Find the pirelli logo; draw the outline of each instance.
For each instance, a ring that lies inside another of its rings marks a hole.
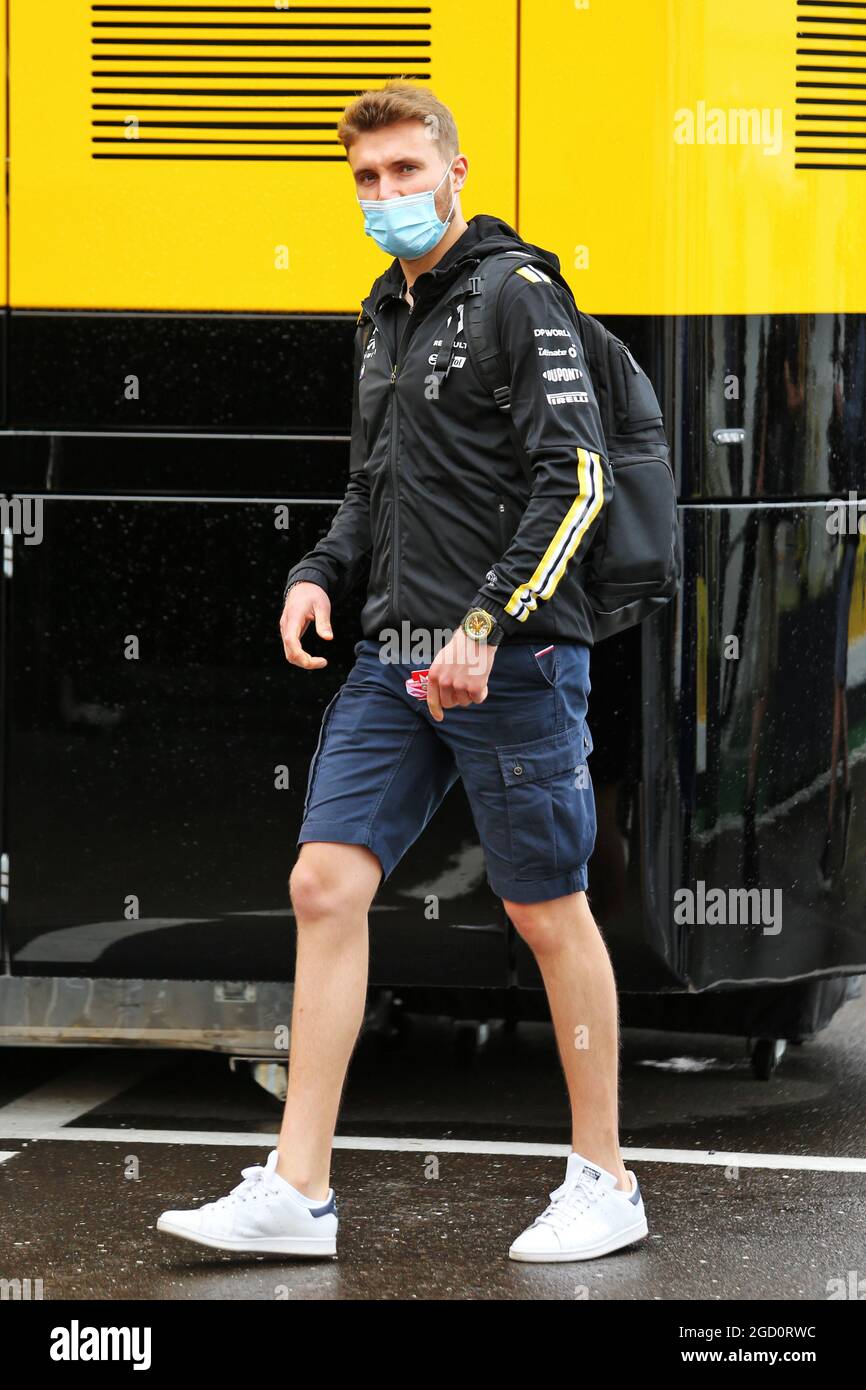
[[[546,393],[547,402],[553,405],[559,405],[569,403],[588,403],[588,393],[584,391],[565,391],[567,392]]]

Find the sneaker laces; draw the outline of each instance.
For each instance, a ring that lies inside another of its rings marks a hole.
[[[568,1225],[576,1215],[592,1206],[603,1194],[605,1190],[597,1180],[585,1179],[579,1176],[563,1183],[560,1187],[549,1193],[550,1203],[543,1213],[534,1220],[533,1225],[545,1224],[555,1229],[560,1229]]]
[[[243,1180],[226,1196],[207,1204],[207,1210],[211,1211],[220,1208],[257,1197],[263,1190],[262,1184],[270,1175],[263,1165],[253,1165],[242,1169]]]

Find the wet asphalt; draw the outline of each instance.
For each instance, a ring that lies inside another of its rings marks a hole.
[[[564,1175],[569,1130],[565,1091],[551,1028],[544,1024],[521,1024],[513,1034],[496,1027],[470,1060],[457,1049],[448,1020],[416,1018],[397,1039],[365,1034],[356,1049],[343,1099],[331,1174],[340,1216],[337,1258],[313,1261],[231,1256],[172,1239],[154,1229],[160,1211],[211,1201],[241,1181],[241,1168],[264,1161],[280,1126],[281,1102],[255,1081],[250,1066],[208,1052],[5,1048],[0,1054],[0,1278],[37,1281],[44,1300],[678,1300],[795,1301],[866,1297],[866,998],[847,1002],[815,1040],[789,1048],[769,1081],[754,1078],[742,1039],[626,1029],[622,1037],[621,1145],[641,1184],[649,1226],[648,1240],[593,1261],[525,1266],[507,1259],[508,1245],[541,1210]],[[780,1155],[781,1167],[754,1167],[754,1155]],[[833,1171],[832,1160],[860,1160],[859,1171]],[[741,1162],[701,1161],[706,1156],[743,1155]],[[798,1155],[806,1167],[784,1167]]]

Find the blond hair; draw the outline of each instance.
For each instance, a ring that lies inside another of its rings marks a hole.
[[[396,79],[390,79],[382,87],[366,91],[345,108],[337,129],[337,136],[347,151],[360,134],[415,118],[424,124],[431,140],[449,163],[459,152],[459,143],[456,123],[450,111],[429,89]]]

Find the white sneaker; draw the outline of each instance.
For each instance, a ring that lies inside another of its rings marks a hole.
[[[237,1253],[320,1256],[335,1255],[338,1223],[334,1190],[321,1202],[310,1206],[299,1199],[295,1189],[275,1171],[279,1152],[274,1148],[264,1166],[251,1166],[242,1170],[244,1180],[226,1196],[197,1209],[165,1211],[158,1218],[156,1230],[208,1247]]]
[[[633,1187],[630,1194],[618,1188],[616,1176],[573,1151],[569,1154],[565,1182],[550,1194],[551,1202],[542,1214],[514,1241],[509,1250],[509,1258],[532,1262],[586,1260],[606,1254],[644,1238],[648,1233],[645,1210],[636,1175],[627,1169]]]

